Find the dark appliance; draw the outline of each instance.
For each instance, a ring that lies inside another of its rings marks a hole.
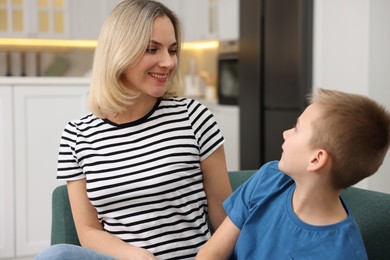
[[[218,54],[218,85],[217,83],[218,102],[219,104],[228,105],[238,105],[239,89],[238,75],[239,73],[238,69],[239,67],[239,48],[238,41],[224,41],[220,43]]]
[[[239,73],[240,139],[240,169],[257,169],[263,164],[271,160],[280,159],[283,140],[282,134],[284,130],[291,128],[300,114],[307,105],[306,100],[306,95],[311,92],[312,68],[312,36],[313,14],[313,0],[240,0],[240,45],[239,58],[240,62]]]

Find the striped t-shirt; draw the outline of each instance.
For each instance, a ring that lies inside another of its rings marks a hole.
[[[74,180],[86,178],[88,197],[98,213],[98,217],[105,230],[130,244],[147,249],[160,259],[179,259],[194,258],[199,248],[210,236],[206,220],[207,202],[202,181],[200,162],[205,159],[222,144],[224,140],[212,114],[207,108],[195,100],[183,98],[160,99],[149,114],[134,122],[119,125],[90,114],[78,120],[69,122],[62,135],[59,152],[57,179]]]

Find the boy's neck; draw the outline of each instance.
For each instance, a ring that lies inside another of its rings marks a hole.
[[[292,200],[292,205],[294,212],[300,220],[308,224],[321,226],[325,225],[329,225],[337,223],[347,218],[348,216],[347,212],[342,203],[339,196],[340,192],[335,190],[316,187],[312,189],[307,188],[305,189],[301,189],[297,186],[296,190],[294,192]]]

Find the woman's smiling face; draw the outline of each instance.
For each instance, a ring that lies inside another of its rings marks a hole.
[[[144,54],[138,63],[132,67],[126,69],[122,77],[122,82],[128,88],[134,91],[140,92],[141,95],[145,95],[157,98],[162,96],[166,93],[169,81],[177,66],[178,61],[177,54],[177,44],[174,27],[170,19],[166,16],[156,17],[153,23],[152,34],[149,44]]]

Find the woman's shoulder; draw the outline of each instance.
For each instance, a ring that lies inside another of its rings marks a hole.
[[[176,96],[175,97],[165,98],[162,99],[163,104],[164,103],[168,103],[185,104],[189,104],[193,103],[196,104],[200,104],[200,102],[194,99],[186,97]]]
[[[161,105],[164,106],[169,106],[167,105],[174,106],[179,106],[186,107],[188,111],[196,110],[200,108],[203,110],[208,108],[199,101],[195,99],[184,97],[170,97],[172,98],[168,98],[162,99]]]
[[[69,121],[67,124],[66,128],[69,129],[82,129],[89,128],[103,122],[103,120],[97,117],[91,113],[88,114],[78,119],[74,119]]]

